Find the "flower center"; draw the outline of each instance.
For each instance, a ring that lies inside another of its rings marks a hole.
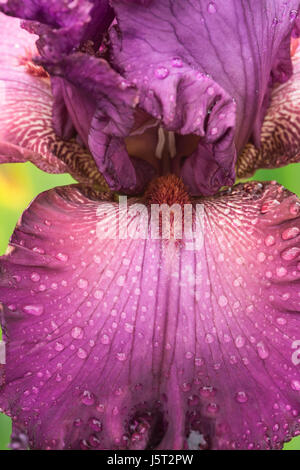
[[[135,124],[129,136],[125,140],[126,147],[128,154],[132,157],[142,159],[151,164],[156,170],[158,175],[167,175],[171,173],[179,175],[180,171],[181,160],[192,154],[197,148],[200,137],[195,135],[180,135],[172,131],[166,130],[159,121],[140,109],[137,109],[135,116]]]
[[[166,204],[170,206],[174,204],[179,204],[183,208],[185,204],[190,204],[191,202],[190,197],[185,187],[183,182],[180,178],[173,174],[170,174],[165,176],[159,177],[151,181],[145,193],[145,199],[148,205],[155,204]]]

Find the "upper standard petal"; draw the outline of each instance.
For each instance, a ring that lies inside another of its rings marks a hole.
[[[63,1],[59,0],[8,0],[0,3],[0,10],[6,13],[26,20],[23,26],[39,36],[37,47],[42,55],[55,57],[62,53],[67,53],[85,43],[85,41],[92,41],[95,47],[99,46],[103,35],[113,18],[113,11],[109,5],[108,0],[80,0],[75,2],[72,0]]]
[[[288,3],[282,0],[269,1],[253,0],[245,3],[234,0],[225,3],[220,0],[212,2],[193,0],[186,2],[162,0],[153,0],[145,5],[141,2],[135,3],[113,0],[112,4],[117,14],[117,23],[110,33],[113,46],[112,62],[125,77],[135,83],[141,94],[139,106],[160,120],[166,130],[176,132],[176,143],[179,148],[182,135],[194,134],[199,137],[198,147],[193,151],[179,154],[175,169],[193,194],[205,194],[214,193],[223,185],[230,185],[234,179],[234,167],[236,156],[250,139],[259,146],[261,125],[268,105],[271,87],[277,81],[284,82],[291,76],[292,70],[290,55],[290,37],[294,28],[299,6],[298,0]]]

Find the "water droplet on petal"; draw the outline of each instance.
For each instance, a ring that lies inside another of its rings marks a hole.
[[[248,400],[248,396],[246,392],[244,391],[240,391],[236,393],[235,398],[238,403],[246,403]]]
[[[275,209],[281,203],[278,200],[274,199],[273,200],[265,201],[263,205],[261,207],[261,213],[264,214],[268,213],[270,211]]]
[[[300,232],[300,229],[297,227],[293,227],[286,229],[282,234],[282,238],[283,240],[287,240],[295,238]]]
[[[100,290],[96,290],[94,294],[94,298],[98,300],[101,300],[103,298],[104,292]]]
[[[124,353],[117,353],[117,358],[119,361],[124,362],[126,359],[126,354]]]
[[[73,328],[71,332],[71,336],[75,339],[82,339],[83,337],[83,331],[81,327],[76,326],[76,327]]]
[[[58,261],[66,262],[68,259],[68,255],[62,253],[59,253],[56,255],[56,259],[60,260]]]
[[[243,347],[245,344],[245,338],[240,335],[236,337],[235,342],[236,347],[239,348]]]
[[[96,432],[100,432],[102,429],[102,424],[98,419],[94,418],[90,418],[89,420],[89,424],[90,428],[94,430]]]
[[[258,261],[262,263],[266,260],[266,256],[265,253],[261,252],[259,252],[257,257]]]
[[[88,281],[84,279],[79,279],[77,283],[77,286],[81,289],[85,289],[88,285]]]
[[[34,272],[33,274],[32,272],[31,279],[33,282],[38,282],[40,279],[40,275],[38,273]]]
[[[296,256],[300,254],[300,248],[295,246],[290,248],[289,248],[284,251],[281,255],[284,260],[288,261],[292,260],[297,257]]]
[[[205,339],[206,343],[210,344],[214,341],[214,337],[212,335],[208,333],[207,335],[206,333]]]
[[[77,354],[77,356],[81,359],[85,359],[87,357],[87,353],[83,348],[79,348]]]
[[[101,343],[105,345],[106,345],[110,343],[110,339],[109,339],[108,335],[104,334],[105,335],[102,335],[101,339]]]
[[[218,302],[221,307],[223,307],[227,305],[228,303],[228,299],[223,295],[219,297]]]
[[[298,215],[300,209],[300,205],[299,202],[296,202],[292,204],[291,205],[289,210],[292,215]]]
[[[210,386],[202,386],[199,391],[201,396],[206,398],[209,397],[213,397],[216,393],[216,389],[214,387]]]
[[[293,9],[293,10],[290,11],[290,16],[289,14],[290,20],[290,21],[294,21],[297,18],[298,14],[298,10]]]
[[[287,272],[286,268],[282,267],[279,267],[276,269],[276,273],[278,277],[284,277],[287,273]]]
[[[86,390],[82,393],[81,397],[81,401],[84,405],[89,406],[93,405],[95,403],[95,399],[94,395],[90,391]]]
[[[128,323],[125,323],[125,331],[129,332],[127,333],[132,333],[134,329],[133,325]]]
[[[292,380],[291,382],[291,386],[293,390],[298,391],[300,391],[300,380]]]
[[[267,348],[266,347],[263,342],[259,342],[257,345],[258,355],[259,355],[261,359],[265,359],[269,356],[269,352]]]
[[[26,313],[36,316],[38,316],[42,314],[44,310],[44,309],[43,305],[27,305],[23,307],[23,311]]]
[[[56,342],[55,345],[55,350],[59,352],[64,350],[64,345],[62,343]]]
[[[172,66],[176,68],[181,68],[183,65],[182,60],[179,58],[173,58],[172,62]]]
[[[219,409],[219,406],[215,403],[209,403],[207,406],[206,410],[211,414],[215,414],[218,413]]]
[[[266,237],[265,240],[265,245],[269,247],[269,246],[273,246],[275,243],[275,238],[271,235],[270,235]]]
[[[117,285],[121,287],[124,286],[125,282],[125,276],[119,276],[119,278],[117,280]]]
[[[165,67],[160,67],[155,70],[155,76],[159,79],[165,79],[169,74],[169,70]]]
[[[276,321],[278,324],[279,325],[285,325],[287,322],[285,318],[279,317],[276,319]]]
[[[212,14],[216,13],[217,9],[217,8],[214,2],[210,2],[208,5],[207,9],[210,14]]]

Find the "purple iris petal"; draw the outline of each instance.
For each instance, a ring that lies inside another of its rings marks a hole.
[[[260,148],[255,147],[252,143],[248,143],[239,156],[237,167],[237,176],[241,178],[252,175],[259,168],[275,168],[300,161],[300,44],[299,40],[295,40],[292,49],[293,75],[286,83],[275,86],[272,92],[270,105],[262,127]]]
[[[1,40],[0,53],[0,163],[19,162],[30,160],[42,169],[54,173],[67,171],[66,165],[57,158],[57,146],[58,140],[52,129],[52,100],[49,79],[45,70],[33,64],[32,58],[36,53],[35,45],[36,37],[21,29],[19,20],[10,18],[0,13],[0,36]]]
[[[51,90],[49,75],[44,69],[33,62],[33,58],[37,53],[35,45],[36,36],[30,34],[20,27],[19,19],[10,18],[0,13],[0,163],[6,163],[30,161],[43,170],[52,173],[62,173],[69,172],[80,182],[92,184],[97,180],[100,185],[104,182],[88,150],[84,148],[73,138],[66,141],[58,137],[53,128],[52,121],[52,110],[54,101]],[[60,102],[61,118],[61,127],[64,131],[64,138],[73,136],[72,125],[62,102]],[[59,79],[55,79],[52,85],[56,84]]]
[[[68,53],[84,45],[86,42],[91,43],[91,47],[96,51],[99,47],[106,29],[113,19],[113,11],[110,7],[107,0],[81,0],[75,3],[71,0],[64,2],[57,0],[50,0],[43,1],[30,0],[26,1],[7,1],[2,7],[3,11],[27,20],[23,25],[29,31],[36,34],[40,37],[37,42],[37,47],[41,56],[54,59],[60,58],[62,54]],[[56,131],[61,137],[65,138],[73,133],[72,122],[64,103],[64,81],[53,80],[52,89],[54,97],[53,124]],[[82,121],[86,118],[83,114]],[[66,97],[67,103],[70,97]]]
[[[138,100],[137,92],[134,86],[120,75],[103,59],[78,52],[63,58],[58,63],[48,64],[47,68],[51,73],[59,70],[59,75],[65,78],[63,86],[65,101],[68,105],[69,112],[79,134],[83,141],[90,149],[94,157],[100,154],[101,158],[96,159],[99,170],[105,177],[111,189],[117,190],[126,188],[129,192],[142,191],[145,185],[155,174],[154,170],[151,165],[141,159],[129,159],[126,149],[124,140],[134,125],[134,110]]]
[[[167,129],[182,134],[195,134],[201,137],[199,147],[181,166],[181,175],[192,193],[215,193],[220,186],[230,183],[234,178],[235,149],[239,152],[250,138],[259,145],[261,123],[267,108],[271,82],[287,80],[291,74],[290,48],[290,38],[299,5],[298,0],[288,3],[282,0],[271,2],[253,0],[245,4],[235,0],[207,2],[200,1],[176,2],[153,0],[147,7],[134,5],[129,2],[114,0],[112,4],[116,11],[118,22],[117,35],[111,35],[114,46],[114,63],[130,80],[134,80],[141,93],[140,105],[151,114],[158,115]],[[235,107],[233,103],[229,106],[227,95],[236,103],[236,123],[233,118]]]
[[[51,55],[55,57],[62,53],[70,52],[74,48],[78,47],[87,40],[93,41],[96,47],[100,45],[104,32],[113,19],[113,12],[109,5],[108,0],[80,0],[75,2],[71,0],[64,1],[58,0],[8,0],[5,2],[1,2],[1,10],[5,13],[25,19],[24,27],[39,35],[40,39],[37,44],[40,53],[47,56]]]
[[[99,225],[111,227],[114,215],[118,217],[118,204],[111,201],[98,202],[87,198],[75,187],[61,188],[41,194],[25,213],[12,238],[8,255],[1,262],[0,297],[3,304],[3,326],[7,343],[6,383],[0,395],[0,406],[14,417],[20,432],[27,432],[31,448],[136,449],[140,448],[175,449],[207,447],[217,449],[281,448],[283,442],[299,432],[299,398],[300,382],[297,346],[299,342],[299,267],[300,200],[277,184],[248,183],[213,198],[197,201],[204,204],[203,233],[200,228],[195,239],[205,238],[197,250],[188,250],[185,237],[179,245],[171,240],[135,239],[111,240],[99,237]],[[128,222],[135,227],[139,220],[137,216]]]

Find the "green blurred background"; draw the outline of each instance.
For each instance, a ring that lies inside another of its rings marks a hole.
[[[49,175],[39,170],[29,163],[24,164],[4,165],[0,165],[0,255],[5,252],[9,238],[21,214],[33,198],[41,192],[47,190],[56,186],[69,184],[73,182],[72,178],[68,175]],[[290,190],[295,193],[300,197],[300,165],[291,165],[282,169],[263,171],[257,171],[254,179],[262,181],[265,180],[276,180]],[[11,431],[11,422],[9,418],[0,414],[0,450],[8,449],[8,445]],[[290,450],[300,450],[300,436],[285,445],[285,449]]]

